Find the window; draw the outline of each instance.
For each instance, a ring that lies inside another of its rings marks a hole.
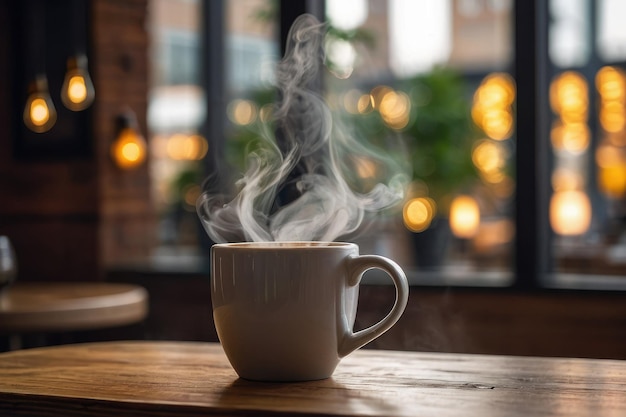
[[[616,24],[615,17],[623,7],[619,1],[587,1],[565,2],[552,0],[549,7],[553,18],[550,23],[550,61],[544,70],[550,75],[549,95],[551,112],[550,142],[553,159],[551,174],[550,222],[553,233],[553,282],[580,281],[583,276],[592,276],[588,281],[615,283],[626,270],[624,243],[623,202],[626,191],[624,154],[626,143],[624,115],[626,91],[625,55],[623,47],[623,26]]]
[[[190,31],[167,30],[163,32],[163,39],[161,47],[162,57],[158,60],[162,69],[161,73],[164,78],[162,84],[172,85],[199,84],[199,55],[200,51],[198,43],[198,34]]]
[[[439,285],[473,285],[536,287],[557,286],[592,287],[618,283],[625,271],[624,202],[626,191],[624,121],[626,38],[615,16],[620,16],[620,0],[525,2],[509,0],[453,0],[433,2],[410,0],[328,0],[321,2],[230,0],[217,7],[215,2],[181,1],[188,7],[207,7],[222,16],[220,31],[192,18],[182,28],[178,19],[160,32],[163,45],[155,60],[156,71],[151,109],[155,149],[156,204],[163,208],[163,241],[175,247],[197,248],[202,242],[193,205],[203,179],[225,162],[242,171],[246,152],[269,120],[270,104],[276,101],[274,72],[289,24],[306,7],[327,21],[326,64],[320,91],[335,120],[373,149],[394,152],[402,148],[411,180],[407,196],[396,209],[383,212],[352,238],[358,242],[364,253],[379,253],[397,259],[418,282]],[[197,135],[211,143],[208,151],[180,158],[170,153],[175,140]],[[350,166],[357,176],[375,175],[369,162],[361,159]],[[204,55],[197,56],[203,36],[208,36]],[[177,54],[178,65],[162,65]],[[197,72],[204,59],[206,72]],[[158,107],[164,97],[169,105]]]
[[[401,140],[407,145],[411,170],[411,183],[401,211],[383,217],[372,233],[358,237],[365,251],[378,251],[393,258],[425,282],[477,285],[508,285],[512,277],[514,234],[513,207],[515,188],[513,169],[515,132],[513,121],[515,86],[511,73],[513,53],[512,1],[456,1],[428,2],[396,0],[382,1],[351,1],[327,0],[327,17],[333,30],[339,33],[337,43],[349,42],[354,56],[348,67],[326,74],[327,98],[332,108],[337,108],[349,117],[347,123],[370,142]],[[401,108],[402,97],[406,100],[406,117],[392,114]],[[396,106],[386,107],[383,101],[393,99]]]

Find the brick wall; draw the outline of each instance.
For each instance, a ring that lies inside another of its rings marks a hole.
[[[93,122],[91,128],[94,151],[92,155],[79,158],[44,161],[16,160],[13,155],[13,107],[24,105],[11,95],[12,66],[15,55],[16,32],[10,28],[17,1],[0,2],[0,234],[8,235],[15,246],[19,265],[18,280],[101,280],[104,266],[148,254],[153,241],[154,221],[150,203],[148,166],[144,166],[134,172],[122,172],[113,165],[109,156],[109,147],[114,137],[114,117],[127,106],[136,112],[142,130],[146,136],[147,71],[148,36],[145,30],[147,0],[91,0],[91,18],[92,48],[89,54],[91,73],[96,90],[96,101],[92,108]]]
[[[109,152],[110,145],[114,138],[114,118],[127,107],[133,110],[137,116],[141,131],[147,139],[146,117],[148,85],[148,34],[146,30],[147,0],[93,0],[92,5],[92,31],[93,57],[96,63],[93,78],[100,91],[97,101],[94,124],[94,134],[97,146],[96,163],[98,167],[100,256],[104,265],[128,261],[147,255],[154,242],[155,224],[150,197],[149,165],[145,164],[133,171],[122,171],[112,163]]]

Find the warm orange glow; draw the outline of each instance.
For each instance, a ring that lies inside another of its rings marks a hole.
[[[30,95],[28,99],[25,107],[23,116],[25,125],[31,130],[37,133],[43,133],[51,129],[56,121],[56,111],[50,97],[46,91],[42,92],[36,92]]]
[[[180,134],[175,134],[171,136],[167,141],[166,151],[169,158],[176,160],[185,160],[184,143],[186,139],[186,135],[179,133]]]
[[[489,75],[482,81],[481,86],[476,93],[475,99],[487,108],[505,108],[513,103],[515,99],[515,87],[512,77],[505,73],[493,73]]]
[[[122,144],[121,149],[121,153],[124,159],[128,160],[129,162],[134,163],[140,159],[142,154],[140,146],[138,144],[133,142]]]
[[[582,189],[584,185],[584,180],[581,174],[577,172],[570,169],[564,168],[558,168],[553,172],[551,181],[552,187],[557,192],[561,191],[565,191],[578,190]]]
[[[436,213],[436,203],[432,199],[425,197],[421,197],[417,198],[414,198],[406,202],[403,208],[403,218],[405,226],[410,230],[414,232],[421,232],[428,229]]]
[[[619,165],[626,165],[626,157],[621,149],[617,147],[607,143],[602,143],[596,150],[596,156],[595,154],[596,163],[599,167],[606,168]]]
[[[558,121],[553,124],[551,132],[551,140],[554,150],[565,150],[575,154],[579,154],[583,152],[588,148],[590,140],[590,131],[588,125],[585,123],[563,123]]]
[[[511,111],[503,109],[492,109],[484,112],[483,113],[481,125],[486,135],[495,140],[504,140],[511,136],[513,129],[513,117]]]
[[[495,140],[503,140],[507,139],[512,135],[514,122],[512,110],[511,106],[515,99],[515,87],[512,79],[508,74],[500,73],[494,73],[487,76],[481,83],[474,95],[471,115],[474,123],[484,131],[486,135]]]
[[[493,184],[499,183],[505,180],[506,176],[504,171],[506,164],[507,153],[505,149],[500,143],[489,140],[480,140],[474,147],[472,154],[472,160],[482,179],[488,183]]]
[[[509,178],[504,172],[500,171],[495,171],[497,172],[487,173],[481,173],[481,179],[483,179],[486,183],[494,185],[495,184],[499,184],[505,181]]]
[[[555,78],[552,82],[550,88],[550,103],[555,113],[559,114],[562,120],[567,123],[582,122],[586,122],[587,118],[588,102],[588,87],[585,78],[577,72],[573,71],[566,71]]]
[[[604,135],[604,139],[605,139],[607,143],[609,143],[614,146],[621,147],[626,147],[626,131],[624,132],[612,133],[608,133]]]
[[[515,228],[513,222],[507,219],[500,219],[481,223],[475,236],[473,239],[472,243],[475,250],[480,253],[486,253],[495,249],[496,247],[510,243],[514,236]]]
[[[358,113],[362,114],[366,114],[372,112],[374,108],[373,105],[374,104],[373,97],[369,94],[365,94],[360,96],[357,103],[357,109]]]
[[[48,106],[45,100],[41,98],[36,98],[31,102],[30,109],[30,118],[32,122],[35,126],[42,126],[50,119],[50,114]]]
[[[84,77],[80,75],[75,75],[70,78],[67,91],[69,100],[73,103],[78,104],[83,102],[87,97],[87,89]]]
[[[600,190],[607,196],[613,198],[620,198],[626,195],[626,155],[624,149],[613,145],[609,143],[605,142],[596,149],[595,159],[598,167],[597,176],[597,183]]]
[[[621,69],[609,66],[605,66],[598,71],[595,81],[597,90],[603,100],[625,102],[626,100],[626,77]]]
[[[454,235],[460,238],[471,238],[475,236],[478,230],[480,223],[480,211],[478,203],[473,197],[466,195],[461,195],[454,198],[451,204],[449,218],[451,230]]]
[[[626,165],[621,165],[615,165],[604,167],[599,167],[597,175],[598,187],[606,196],[617,199],[626,196]]]
[[[61,99],[64,105],[69,109],[73,111],[81,111],[87,108],[93,103],[95,96],[95,91],[91,79],[87,70],[87,58],[83,55],[79,55],[68,60],[67,71],[64,78],[63,84],[61,88]]]
[[[167,148],[168,138],[164,135],[156,135],[151,138],[150,143],[150,151],[154,157],[158,159],[164,159],[167,155]]]
[[[230,120],[234,123],[238,125],[248,125],[252,123],[256,120],[258,111],[257,107],[255,103],[249,100],[238,99],[231,102],[228,107],[228,115]]]
[[[499,170],[504,166],[504,162],[503,153],[500,146],[493,142],[486,140],[481,140],[474,148],[472,154],[472,160],[475,166],[482,172],[491,172]]]
[[[373,88],[370,93],[373,108],[374,108],[378,109],[385,95],[390,92],[393,92],[393,89],[389,87],[384,85],[380,85]]]
[[[146,151],[147,147],[144,139],[134,128],[123,128],[111,148],[111,155],[115,163],[122,169],[133,169],[141,165],[146,160]]]
[[[378,108],[379,112],[386,125],[395,130],[400,130],[408,125],[410,116],[411,104],[409,97],[406,93],[393,91],[389,91],[381,98]]]
[[[209,144],[205,138],[199,135],[193,135],[190,137],[192,152],[191,150],[192,159],[196,160],[200,160],[205,157],[208,152],[209,148]]]
[[[605,141],[612,145],[621,147],[626,145],[626,76],[620,68],[605,66],[599,70],[596,76],[596,87],[600,96],[599,113],[599,119],[602,129],[606,132]],[[599,166],[598,179],[598,185],[604,193],[612,197],[622,196],[624,192],[622,183],[624,160],[621,150],[605,144],[599,147],[596,152],[596,160]],[[618,156],[620,161],[610,161]]]
[[[600,123],[603,129],[608,132],[613,133],[623,131],[626,124],[625,114],[626,110],[623,102],[615,101],[603,100],[600,108],[599,115]]]
[[[166,152],[168,157],[175,160],[200,160],[207,154],[209,146],[205,138],[199,135],[188,135],[180,133],[172,135],[167,141]]]
[[[572,190],[570,191],[559,191],[554,193],[550,202],[550,225],[556,234],[569,236],[584,234],[589,228],[591,220],[591,205],[587,194],[581,191]]]

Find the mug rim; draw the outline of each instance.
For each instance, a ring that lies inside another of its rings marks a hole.
[[[314,250],[334,248],[348,248],[358,246],[354,243],[348,242],[320,241],[266,241],[264,242],[239,242],[217,243],[212,246],[212,248],[252,249],[259,250],[283,250],[306,249],[310,249]]]

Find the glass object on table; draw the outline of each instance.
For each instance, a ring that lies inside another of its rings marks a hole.
[[[0,291],[9,286],[16,279],[17,273],[17,263],[15,253],[12,244],[7,236],[0,236]]]

